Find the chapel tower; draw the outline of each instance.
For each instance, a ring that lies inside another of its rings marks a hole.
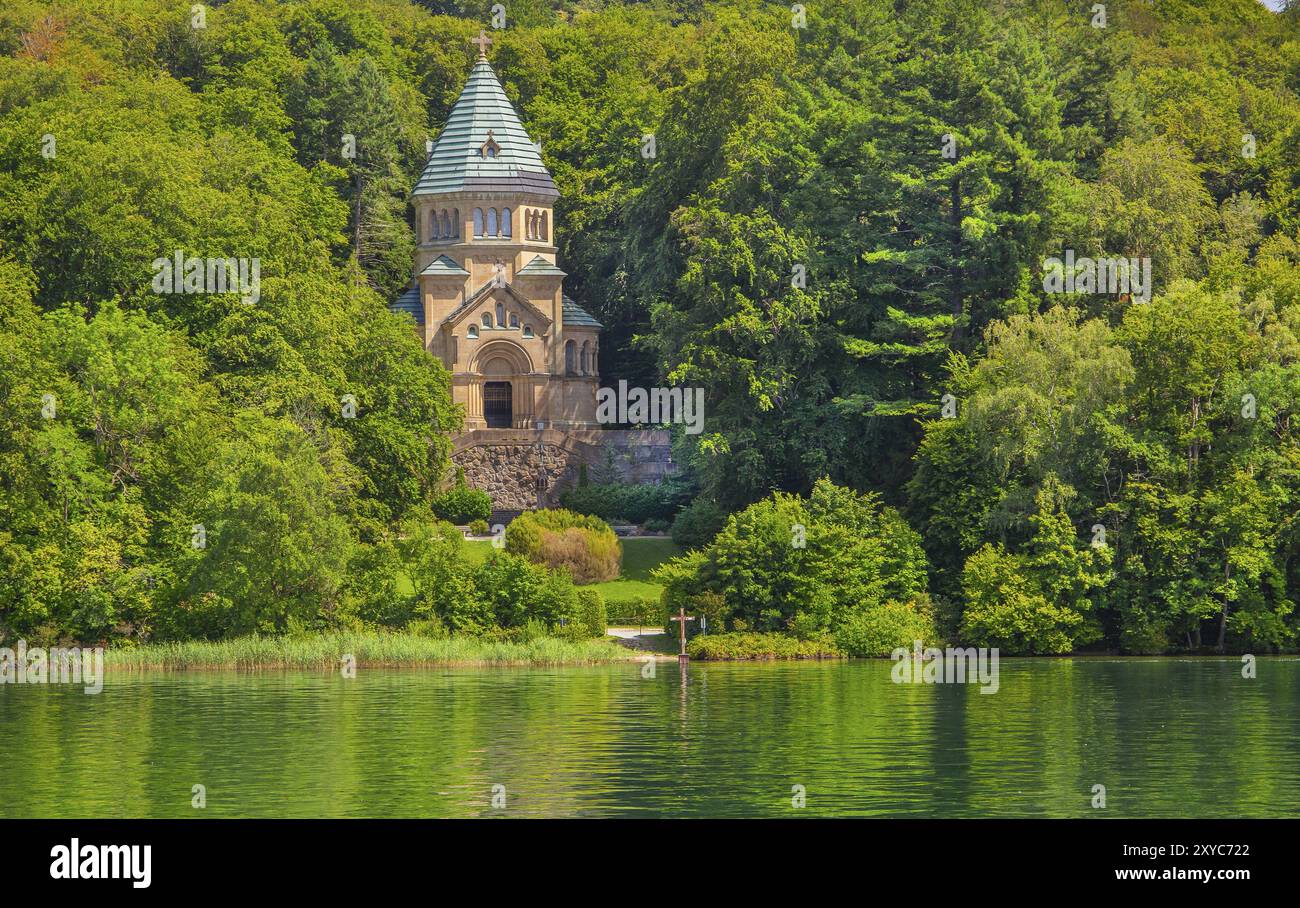
[[[479,35],[480,56],[431,151],[413,194],[417,245],[413,283],[392,307],[411,314],[427,349],[439,357],[453,376],[453,399],[465,408],[464,432],[486,429],[595,429],[599,323],[563,293],[564,272],[557,266],[553,207],[559,192],[484,53],[489,38]]]

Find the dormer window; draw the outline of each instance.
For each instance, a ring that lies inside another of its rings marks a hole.
[[[496,158],[501,150],[501,146],[495,141],[492,130],[488,130],[486,141],[480,147],[480,155],[484,158]]]

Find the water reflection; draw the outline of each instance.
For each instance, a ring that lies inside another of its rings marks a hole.
[[[0,686],[0,816],[790,816],[792,786],[805,786],[807,816],[1097,816],[1090,806],[1092,785],[1106,784],[1109,816],[1300,816],[1300,659],[1261,659],[1257,679],[1243,680],[1236,660],[1003,660],[999,693],[981,696],[978,686],[891,684],[888,662],[660,665],[646,678],[641,662],[597,668],[359,671],[356,680],[308,673],[111,675],[102,694],[89,698],[78,689]],[[207,809],[189,807],[194,784],[207,787]],[[505,786],[506,809],[493,806],[493,785]]]

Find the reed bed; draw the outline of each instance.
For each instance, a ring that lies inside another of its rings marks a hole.
[[[525,642],[511,642],[469,637],[433,638],[405,633],[328,633],[304,636],[252,636],[220,641],[185,641],[108,649],[104,659],[109,670],[177,670],[206,668],[261,669],[281,668],[338,669],[346,656],[352,656],[360,667],[434,666],[589,665],[624,661],[636,658],[634,653],[607,639],[576,641],[544,637]]]

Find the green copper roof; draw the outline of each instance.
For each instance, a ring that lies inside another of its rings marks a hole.
[[[563,321],[566,326],[579,326],[599,328],[603,327],[601,323],[578,305],[572,298],[565,294],[562,298],[562,309]]]
[[[390,306],[391,311],[409,314],[419,326],[424,324],[424,313],[417,284],[411,284]]]
[[[435,259],[422,271],[421,275],[466,277],[470,274],[455,261],[444,254]]]
[[[566,273],[540,255],[533,258],[526,266],[518,271],[517,274],[526,276],[539,275],[566,276]]]
[[[435,143],[420,179],[414,190],[415,196],[462,191],[528,192],[553,198],[558,196],[551,177],[490,65],[485,59],[480,59],[475,66],[440,135]],[[494,155],[483,155],[483,146],[489,141],[489,133],[497,148]]]

